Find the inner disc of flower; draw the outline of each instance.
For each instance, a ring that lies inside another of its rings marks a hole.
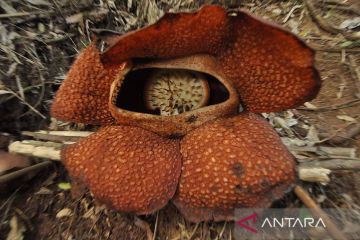
[[[152,111],[156,111],[160,112],[160,115],[168,116],[181,114],[181,113],[197,109],[207,105],[209,100],[210,92],[208,82],[205,75],[198,72],[191,72],[178,69],[163,69],[154,72],[149,78],[145,86],[144,93],[144,99],[146,108]]]

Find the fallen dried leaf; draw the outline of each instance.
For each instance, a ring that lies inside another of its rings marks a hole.
[[[83,13],[79,13],[66,17],[66,23],[70,24],[82,22],[83,21],[83,17],[84,17]]]
[[[60,218],[67,217],[72,215],[72,210],[68,208],[65,208],[61,210],[56,214],[56,218]]]
[[[54,192],[49,189],[45,187],[41,187],[40,190],[35,193],[35,195],[48,195],[53,193]]]
[[[337,115],[336,117],[341,120],[343,120],[349,122],[356,122],[358,121],[354,118],[347,115]]]
[[[305,102],[304,105],[306,108],[311,109],[317,109],[317,107],[313,104],[309,102]]]
[[[41,5],[45,6],[49,6],[52,4],[48,1],[42,0],[25,0],[29,3],[34,5],[38,5],[42,6]]]
[[[319,182],[324,184],[330,182],[329,174],[331,173],[331,170],[323,168],[302,168],[298,169],[298,172],[300,180],[310,182]]]
[[[356,28],[360,26],[360,17],[356,17],[352,19],[348,19],[342,22],[339,26],[340,29],[347,29],[351,30]]]
[[[84,218],[88,218],[92,217],[95,213],[94,208],[93,207],[89,209],[82,217]]]
[[[12,93],[6,90],[2,90],[1,88],[0,93],[0,95],[6,94],[10,94]]]
[[[273,15],[276,16],[280,16],[282,14],[282,10],[278,8],[276,8],[272,10]]]
[[[293,136],[294,136],[294,134],[290,127],[289,126],[287,121],[280,117],[274,117],[274,121],[276,125],[281,127],[290,137]]]
[[[0,8],[2,8],[6,13],[11,14],[17,13],[17,10],[16,12],[15,8],[5,1],[1,1],[0,4]]]
[[[311,125],[308,131],[306,138],[307,139],[311,142],[314,143],[316,143],[320,141],[320,139],[318,135],[318,133],[316,129],[313,125]]]
[[[6,240],[20,240],[24,239],[24,238],[23,234],[26,230],[25,226],[20,222],[18,221],[16,216],[13,216],[10,221],[10,231],[7,236]]]

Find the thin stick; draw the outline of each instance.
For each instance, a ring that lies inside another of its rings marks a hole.
[[[6,183],[7,182],[11,180],[19,177],[30,172],[31,172],[44,168],[53,163],[50,161],[45,161],[19,170],[0,176],[0,184]]]
[[[316,51],[324,52],[328,52],[341,53],[344,49],[347,52],[353,52],[357,53],[360,52],[360,49],[341,48],[324,48],[318,47],[314,45],[311,45],[312,48]]]
[[[314,108],[309,108],[301,107],[297,108],[298,110],[311,111],[315,111],[323,112],[332,111],[345,108],[350,107],[352,106],[360,103],[360,99],[354,99],[356,100],[351,100],[347,102],[331,106],[327,106]]]
[[[357,88],[359,94],[360,92],[360,67],[357,66],[356,61],[354,57],[355,56],[349,55],[351,56],[348,56],[350,64],[349,63],[349,67],[354,76],[355,80],[355,85]]]
[[[62,145],[58,143],[58,144],[51,142],[44,142],[28,140],[24,140],[26,141],[18,141],[14,142],[9,145],[9,152],[21,154],[29,156],[43,158],[53,160],[60,160],[60,149]]]
[[[46,117],[31,105],[28,103],[13,91],[11,89],[7,88],[5,89],[10,92],[11,92],[11,94],[15,96],[17,98],[25,105],[29,107],[34,113],[38,114],[41,118],[46,119]]]
[[[195,233],[199,226],[199,223],[196,223],[196,224],[189,237],[188,240],[192,240],[192,239],[195,234]]]
[[[32,12],[22,12],[12,13],[4,14],[0,14],[0,19],[9,18],[14,18],[19,17],[30,16],[43,13],[42,11],[36,11]]]
[[[339,240],[345,240],[347,239],[345,235],[341,232],[329,217],[316,203],[310,196],[307,191],[303,188],[298,185],[294,187],[294,192],[297,196],[311,212],[315,217],[321,218],[324,222],[326,226],[326,229],[333,238]]]
[[[217,239],[220,239],[218,240],[222,239],[223,234],[225,230],[227,222],[225,220],[223,227],[221,231],[217,237]]]
[[[328,175],[331,173],[331,170],[323,168],[314,168],[301,167],[301,166],[297,168],[298,170],[298,176],[300,180],[308,182],[313,182],[326,183],[330,182],[330,179]]]
[[[148,223],[145,221],[137,217],[136,216],[135,225],[139,227],[146,232],[147,238],[149,240],[153,240],[153,234]]]
[[[56,0],[51,0],[51,1],[55,7],[55,8],[59,14],[63,19],[65,24],[67,24],[66,19],[66,18],[61,10],[61,9],[57,3]]]
[[[296,5],[293,7],[292,8],[284,19],[282,23],[286,23],[288,21],[295,10],[300,8],[303,6],[301,5]]]
[[[89,135],[94,132],[78,131],[36,131],[38,132],[23,131],[22,134],[26,136],[30,136],[36,139],[57,142],[75,142]]]
[[[356,33],[357,32],[351,33],[350,33],[342,31],[342,29],[337,28],[332,25],[331,25],[324,19],[317,14],[315,12],[315,5],[313,0],[306,0],[305,3],[310,14],[310,15],[320,28],[330,33],[335,34],[341,34],[346,38],[352,40],[359,40],[360,38],[360,34]]]
[[[346,141],[351,140],[360,133],[360,123],[354,123],[356,124],[352,124],[349,126],[344,130],[338,133],[337,133],[333,136],[328,136],[328,134],[321,134],[322,138],[326,138],[326,142],[336,145],[345,143]]]
[[[154,229],[153,236],[152,240],[155,240],[157,232],[158,225],[159,211],[157,211],[156,216],[156,220]]]
[[[356,148],[335,147],[315,146],[297,146],[289,145],[291,146],[287,146],[287,147],[289,151],[298,152],[309,152],[318,153],[318,155],[320,155],[333,158],[345,157],[350,158],[355,158],[356,156]]]
[[[345,3],[340,1],[330,0],[326,0],[323,2],[327,3],[323,6],[326,7],[333,8],[331,7],[336,6],[336,9],[344,10],[345,11],[349,12],[349,11],[354,13],[360,15],[360,9],[359,9],[354,5],[356,4],[350,4],[350,6]]]
[[[333,170],[360,170],[360,161],[358,160],[348,160],[336,159],[332,159],[330,160],[326,160],[316,161],[301,163],[300,162],[299,167],[306,168],[323,168]]]

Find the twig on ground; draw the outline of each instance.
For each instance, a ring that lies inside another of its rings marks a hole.
[[[329,157],[333,156],[338,157],[340,157],[355,158],[356,154],[356,148],[335,147],[318,146],[295,146],[291,145],[286,147],[290,150],[288,151],[299,152],[309,152],[316,153],[319,155],[323,155]]]
[[[157,211],[156,216],[155,226],[154,229],[153,236],[152,240],[155,240],[156,238],[157,231],[158,225],[159,211]]]
[[[216,239],[220,240],[220,238],[221,240],[225,231],[227,222],[225,221],[223,226],[221,230]]]
[[[360,52],[360,49],[353,48],[355,49],[349,48],[338,48],[334,47],[330,48],[324,48],[313,44],[311,45],[310,45],[312,49],[316,50],[314,51],[329,52],[333,52],[340,53],[345,50],[347,52],[353,52],[357,53]]]
[[[304,168],[323,168],[333,170],[360,170],[360,161],[358,160],[349,160],[337,159],[334,159],[330,160],[314,161],[308,162],[304,162],[299,164],[299,167]]]
[[[61,17],[64,21],[65,25],[66,23],[67,25],[66,18],[63,13],[61,9],[57,3],[56,0],[51,0],[51,1],[55,7],[55,8]]]
[[[2,218],[0,222],[0,225],[3,225],[4,221],[7,219],[9,211],[10,211],[12,204],[14,201],[16,197],[18,192],[19,192],[23,185],[22,185],[16,189],[5,201],[0,207],[1,212],[3,217]],[[7,207],[4,209],[5,205]]]
[[[21,154],[34,157],[42,158],[59,161],[60,159],[60,150],[63,144],[51,142],[43,142],[30,140],[26,140],[24,141],[17,141],[9,145],[9,152]]]
[[[23,17],[27,16],[31,16],[43,13],[43,11],[35,11],[33,12],[18,12],[14,13],[0,14],[0,19],[10,18]]]
[[[154,238],[154,236],[150,228],[150,226],[146,221],[139,219],[141,218],[136,217],[135,224],[137,226],[144,230],[146,232],[147,238],[149,240],[153,240]]]
[[[349,5],[343,2],[334,0],[326,0],[322,1],[326,4],[323,5],[330,8],[334,8],[335,7],[337,9],[348,12],[352,12],[352,13],[360,15],[360,9],[355,6],[353,6],[351,2],[350,5]]]
[[[41,84],[36,84],[34,85],[33,85],[26,87],[23,88],[24,93],[28,92],[34,89],[35,88],[40,87],[43,85]],[[5,102],[10,100],[16,97],[10,92],[9,93],[9,97],[6,98],[0,102],[0,104],[5,103]],[[56,84],[53,82],[44,82],[44,84]]]
[[[298,185],[294,187],[294,192],[297,196],[304,204],[311,211],[312,215],[323,220],[326,226],[326,229],[333,238],[339,240],[345,240],[347,239],[343,232],[341,232],[329,217],[318,205],[311,197],[305,189]]]
[[[350,40],[359,40],[360,38],[360,34],[356,32],[350,33],[351,32],[346,32],[341,29],[338,28],[331,25],[324,19],[316,13],[315,12],[315,2],[312,0],[306,0],[305,3],[309,12],[315,23],[322,29],[332,34],[341,34],[346,38]]]
[[[296,5],[292,7],[292,8],[284,19],[282,23],[286,23],[288,21],[295,10],[298,9],[302,7],[302,5]]]
[[[53,163],[50,161],[45,161],[37,164],[31,165],[33,166],[26,167],[16,171],[0,176],[0,184],[2,184],[16,178],[29,173],[43,168]]]
[[[38,99],[37,99],[36,103],[31,106],[35,109],[42,103],[44,97],[45,91],[45,83],[44,78],[38,66],[37,69],[39,73],[39,78],[41,81],[41,88]],[[31,112],[32,109],[30,109],[24,113],[20,115],[20,117],[24,116]],[[39,60],[38,62],[40,62]],[[24,97],[23,99],[25,99]]]
[[[21,209],[17,208],[14,209],[15,211],[22,220],[26,222],[26,224],[30,231],[33,231],[34,230],[34,226],[32,222],[29,218]]]
[[[323,168],[318,167],[318,168],[298,167],[298,175],[300,180],[308,182],[313,182],[326,183],[330,182],[329,174],[331,173],[331,170]]]
[[[45,44],[49,44],[56,43],[66,40],[75,36],[74,34],[67,34],[67,35],[60,37],[52,39],[47,40],[37,39],[38,40],[45,43]]]
[[[310,15],[320,28],[330,33],[335,34],[339,34],[340,32],[340,30],[330,25],[322,18],[317,14],[315,12],[315,5],[313,1],[311,0],[306,0],[305,3],[310,14]]]
[[[194,228],[191,232],[190,236],[189,236],[188,240],[192,240],[192,239],[195,234],[195,233],[199,226],[199,222],[198,224],[197,222]]]
[[[348,56],[350,64],[349,65],[350,70],[354,76],[355,84],[355,85],[357,88],[357,93],[360,93],[360,67],[357,66],[356,61],[354,57],[355,56],[350,55]]]
[[[8,88],[5,89],[11,93],[11,94],[17,98],[25,105],[35,113],[41,117],[41,118],[46,119],[46,117],[35,108],[31,105],[28,103],[17,94],[15,92]]]
[[[331,106],[327,106],[314,108],[308,108],[302,107],[296,108],[299,110],[309,111],[318,112],[323,112],[332,111],[345,108],[354,106],[355,105],[360,103],[360,99],[354,99],[356,100],[351,100],[347,102]]]
[[[93,133],[94,132],[80,131],[39,131],[35,132],[25,131],[21,133],[26,136],[30,136],[36,139],[49,141],[58,142],[75,142],[81,139],[82,138],[86,137]]]
[[[345,130],[339,132],[332,136],[329,136],[329,134],[319,134],[321,138],[325,138],[327,139],[326,142],[336,145],[343,144],[348,141],[351,140],[360,133],[360,123],[350,124]]]

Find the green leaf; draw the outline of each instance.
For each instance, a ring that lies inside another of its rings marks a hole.
[[[58,187],[63,190],[67,190],[71,189],[71,184],[68,182],[62,182],[58,184]]]
[[[341,49],[342,48],[345,48],[351,46],[353,43],[353,41],[346,41],[340,44]]]

